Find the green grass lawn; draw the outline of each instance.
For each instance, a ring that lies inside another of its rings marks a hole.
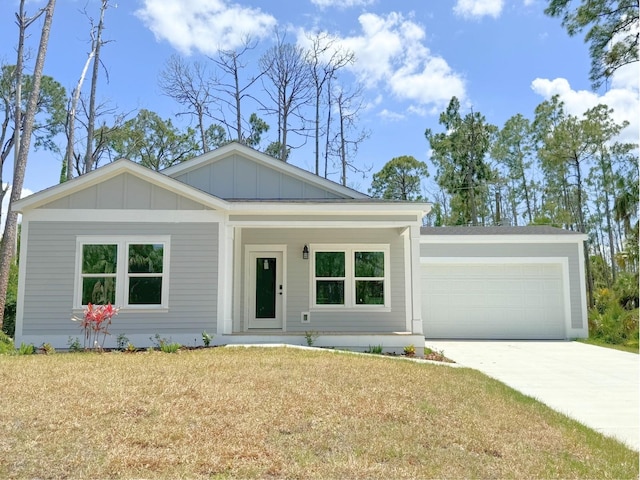
[[[627,352],[638,354],[639,352],[639,348],[637,344],[633,345],[634,346],[607,343],[599,339],[595,338],[588,338],[584,339],[577,339],[577,341],[588,344],[593,345],[614,349]]]
[[[276,348],[215,348],[167,354],[152,351],[134,354],[67,354],[0,357],[0,376],[3,387],[0,408],[0,478],[167,478],[407,479],[442,478],[638,478],[638,453],[473,370],[418,363],[400,359],[343,353]]]

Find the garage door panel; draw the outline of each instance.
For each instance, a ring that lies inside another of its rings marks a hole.
[[[430,338],[448,338],[543,339],[564,338],[564,300],[561,264],[520,264],[480,263],[476,264],[425,264],[422,269],[422,303],[425,335]]]

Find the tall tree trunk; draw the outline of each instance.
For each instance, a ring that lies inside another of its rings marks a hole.
[[[100,13],[100,17],[94,41],[93,49],[95,52],[90,93],[88,121],[87,126],[87,144],[85,154],[85,174],[94,168],[94,156],[93,141],[95,125],[95,101],[100,62],[100,52],[102,44],[102,33],[104,25],[104,20],[105,12],[108,6],[108,0],[102,0]]]
[[[65,155],[66,167],[66,179],[69,180],[72,178],[72,174],[74,155],[75,119],[79,100],[83,83],[90,64],[95,54],[95,49],[92,45],[92,49],[88,56],[77,84],[73,92],[67,118],[67,132],[68,141]]]
[[[16,237],[18,213],[12,210],[13,203],[20,199],[31,141],[43,70],[56,0],[49,0],[44,10],[45,15],[38,52],[34,69],[32,90],[30,94],[24,118],[24,127],[20,145],[20,151],[14,174],[9,206],[2,243],[0,249],[0,329],[3,324],[9,273],[13,257],[12,239]]]

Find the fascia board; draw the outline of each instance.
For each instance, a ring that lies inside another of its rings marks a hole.
[[[36,208],[65,196],[100,183],[123,173],[130,173],[151,183],[172,192],[212,208],[225,210],[229,208],[228,202],[200,191],[164,175],[125,159],[120,159],[96,170],[61,184],[53,186],[24,198],[14,203],[12,210],[19,212]]]
[[[429,212],[431,208],[431,204],[416,203],[362,203],[358,204],[337,201],[332,203],[314,202],[294,203],[270,202],[229,202],[230,206],[230,211],[234,213],[265,213],[269,212],[276,213],[311,213],[368,214],[373,214],[414,213],[421,218]]]
[[[365,194],[323,178],[316,175],[303,169],[278,160],[248,147],[235,143],[231,143],[195,158],[165,169],[161,173],[172,177],[186,173],[203,165],[214,162],[225,157],[228,154],[235,152],[261,164],[263,164],[279,172],[284,173],[313,184],[323,189],[327,189],[335,193],[346,196],[350,198],[358,198],[365,199],[370,197]]]
[[[558,235],[548,234],[544,235],[536,234],[508,235],[495,234],[493,235],[427,235],[423,234],[420,238],[420,244],[498,244],[503,243],[507,244],[520,243],[580,243],[588,239],[586,234],[564,234]]]

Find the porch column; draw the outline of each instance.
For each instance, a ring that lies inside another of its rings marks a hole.
[[[420,252],[420,225],[412,225],[410,228],[410,241],[411,263],[411,288],[412,296],[412,333],[423,335],[422,307],[421,302],[421,275]]]
[[[232,334],[233,288],[232,290],[233,280],[234,256],[234,227],[227,226],[224,222],[220,222],[219,233],[218,280],[217,335]]]

